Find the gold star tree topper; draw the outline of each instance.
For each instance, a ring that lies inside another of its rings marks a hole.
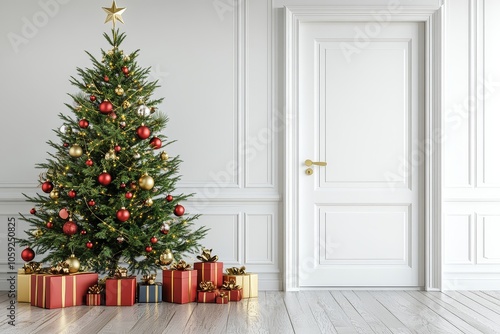
[[[124,22],[122,16],[121,16],[126,9],[127,8],[118,8],[116,5],[115,0],[113,0],[112,6],[110,8],[102,7],[105,12],[107,13],[107,16],[105,22],[106,23],[112,20],[113,24],[113,30],[115,27],[116,21],[119,21],[124,24]]]

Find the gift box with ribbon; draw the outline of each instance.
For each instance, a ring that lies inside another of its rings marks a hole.
[[[41,268],[41,264],[37,262],[29,262],[24,265],[23,268],[18,269],[17,284],[17,302],[20,303],[24,302],[29,303],[31,302],[31,275],[40,272]]]
[[[238,285],[236,283],[234,279],[230,279],[229,281],[225,281],[222,286],[222,290],[224,293],[228,295],[228,300],[231,301],[240,301],[242,298],[242,288]]]
[[[156,274],[151,274],[149,275],[143,275],[142,282],[138,284],[137,288],[138,300],[139,303],[158,303],[162,301],[162,284],[155,282],[156,278]]]
[[[103,291],[102,286],[96,284],[88,288],[86,299],[86,305],[89,306],[97,306],[101,305],[101,295]]]
[[[163,280],[162,299],[165,302],[177,303],[182,304],[196,301],[197,285],[197,271],[190,268],[191,266],[184,261],[178,261],[180,262],[171,264],[170,269],[162,271]]]
[[[217,262],[219,256],[215,255],[211,255],[212,249],[203,249],[202,254],[196,257],[202,262],[194,262],[194,269],[198,271],[198,278],[197,285],[204,281],[211,281],[217,288],[221,287],[223,282],[222,278],[223,274],[223,262]]]
[[[255,273],[246,273],[246,268],[243,266],[239,268],[236,267],[228,268],[227,267],[226,272],[223,276],[224,281],[228,281],[234,280],[235,284],[239,285],[242,289],[242,298],[258,297],[258,275]]]
[[[220,293],[218,289],[216,287],[213,282],[209,281],[208,282],[202,281],[199,285],[200,290],[199,288],[197,295],[197,299],[198,303],[215,303],[216,299],[216,298]]]
[[[31,305],[49,309],[83,305],[85,304],[86,294],[89,287],[98,283],[98,273],[81,273],[69,274],[65,265],[61,263],[47,271],[34,274],[31,275]]]
[[[136,290],[137,282],[135,276],[127,276],[127,272],[125,268],[119,267],[115,272],[114,277],[108,277],[105,282],[105,302],[106,306],[131,306],[135,304],[136,296]]]
[[[216,303],[219,304],[228,304],[229,300],[229,298],[227,294],[223,291],[216,297]]]

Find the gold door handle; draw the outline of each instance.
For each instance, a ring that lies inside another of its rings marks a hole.
[[[305,161],[305,165],[308,166],[316,165],[319,166],[326,166],[327,164],[327,162],[314,162],[311,160],[308,159]]]

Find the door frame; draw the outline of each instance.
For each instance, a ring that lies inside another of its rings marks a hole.
[[[284,163],[285,167],[284,188],[284,223],[283,284],[285,291],[296,291],[300,290],[299,277],[301,270],[299,261],[298,180],[299,176],[298,155],[298,36],[300,24],[308,22],[376,22],[375,13],[389,13],[390,22],[420,22],[425,24],[425,101],[424,105],[425,113],[425,139],[424,222],[424,249],[425,291],[441,291],[442,283],[441,194],[442,184],[441,167],[442,161],[442,129],[441,125],[443,105],[442,88],[443,68],[442,64],[444,17],[443,5],[428,7],[402,7],[389,6],[358,6],[354,7],[336,6],[285,6],[285,136]]]

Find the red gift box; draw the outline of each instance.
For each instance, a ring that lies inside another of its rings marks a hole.
[[[84,305],[88,288],[98,282],[98,273],[77,273],[68,275],[58,275],[36,274],[31,275],[31,305],[49,309],[73,306]]]
[[[216,303],[219,304],[228,304],[229,300],[228,295],[224,293],[222,294],[221,292],[221,295],[217,296],[216,299]]]
[[[216,299],[216,297],[218,297],[220,293],[217,289],[213,291],[198,291],[197,298],[198,303],[215,303]]]
[[[106,306],[130,306],[134,305],[136,298],[136,276],[124,278],[110,278],[106,279],[106,286],[105,290],[106,298]]]
[[[196,301],[197,285],[197,270],[163,270],[163,283],[162,298],[164,302],[169,302],[182,304]]]
[[[210,281],[214,283],[215,287],[220,288],[223,283],[222,275],[223,277],[223,262],[195,262],[194,265],[194,269],[198,271],[198,279],[197,283],[198,285],[203,281]]]
[[[220,290],[223,292],[228,296],[228,300],[231,301],[240,301],[242,298],[243,293],[242,292],[242,288],[238,288],[240,289],[228,290]]]
[[[97,306],[101,305],[101,295],[99,294],[87,294],[86,299],[86,305],[89,306]]]

